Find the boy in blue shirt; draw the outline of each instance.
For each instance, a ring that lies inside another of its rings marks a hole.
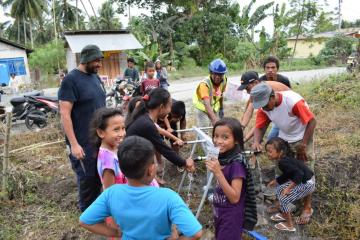
[[[136,239],[146,240],[147,239],[167,239],[171,237],[171,229],[172,223],[176,225],[178,230],[184,235],[178,239],[200,239],[202,232],[202,227],[178,194],[167,188],[156,188],[149,185],[154,178],[156,173],[156,167],[154,161],[154,149],[152,143],[141,137],[135,136],[131,136],[126,138],[120,146],[118,153],[119,164],[121,170],[128,180],[128,185],[122,184],[116,184],[105,190],[85,212],[80,217],[80,225],[85,228],[94,233],[109,237],[122,237],[123,240]],[[115,229],[105,224],[104,221],[107,216],[112,216],[120,228]]]

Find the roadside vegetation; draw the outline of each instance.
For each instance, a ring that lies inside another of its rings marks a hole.
[[[317,188],[314,198],[315,213],[310,224],[302,229],[301,236],[313,237],[315,239],[331,239],[354,240],[360,238],[360,196],[359,192],[360,172],[360,126],[359,122],[360,114],[358,110],[360,106],[360,73],[331,76],[329,78],[297,86],[295,90],[303,95],[316,115],[318,124],[315,135],[317,180]],[[7,197],[2,199],[0,203],[0,239],[8,240],[17,239],[98,239],[78,226],[78,219],[76,182],[65,152],[65,146],[62,141],[63,135],[56,123],[42,132],[31,132],[12,135],[10,145],[11,156]],[[205,172],[205,168],[201,165],[196,173],[190,197],[190,208],[196,209],[200,200]],[[181,175],[175,168],[167,164],[167,172],[165,179],[170,187],[177,188]],[[206,204],[200,219],[207,231],[206,235],[211,236],[212,227],[211,206]],[[242,104],[227,103],[228,113],[232,116],[240,118],[243,106]],[[275,239],[286,239],[285,235],[279,236],[274,228],[268,226],[263,233]],[[264,156],[263,161],[265,174],[271,168],[271,164]],[[189,199],[185,185],[183,195],[185,202]],[[189,117],[189,126],[194,122],[191,111]],[[188,149],[184,149],[183,154],[188,154]]]
[[[32,84],[38,88],[52,87],[57,86],[58,82],[53,76],[66,69],[64,31],[99,30],[121,30],[124,26],[120,21],[120,15],[127,15],[130,6],[149,9],[150,14],[130,17],[127,29],[142,43],[143,49],[126,52],[136,59],[139,70],[143,70],[144,62],[150,60],[155,61],[158,57],[166,67],[170,62],[178,71],[171,74],[173,79],[207,74],[207,65],[215,58],[222,58],[227,64],[232,74],[236,74],[248,69],[259,69],[263,59],[270,55],[277,56],[283,64],[282,71],[291,70],[303,70],[342,64],[353,49],[353,40],[348,37],[341,35],[329,39],[324,50],[317,56],[308,56],[308,59],[298,60],[294,59],[296,48],[290,49],[287,44],[287,38],[294,37],[298,40],[300,36],[307,36],[310,40],[313,35],[324,32],[337,30],[337,20],[333,17],[334,13],[329,11],[325,0],[291,0],[286,4],[279,4],[272,2],[261,4],[253,0],[246,4],[225,0],[218,1],[210,0],[188,0],[180,1],[158,0],[151,1],[139,0],[132,1],[109,0],[103,3],[99,9],[94,9],[94,14],[90,18],[81,6],[76,6],[75,1],[54,1],[50,4],[45,0],[24,1],[7,0],[0,3],[7,14],[14,20],[0,23],[0,36],[24,45],[34,50],[30,55],[29,60],[30,68],[33,73]],[[359,21],[351,22],[344,21],[342,27],[359,27]],[[268,26],[264,27],[264,20],[269,18],[273,19],[271,29],[275,30],[270,34]]]

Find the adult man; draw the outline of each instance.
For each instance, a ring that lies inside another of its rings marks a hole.
[[[224,114],[223,111],[223,95],[225,91],[227,82],[227,78],[224,76],[227,71],[226,64],[220,59],[215,59],[210,63],[209,68],[210,73],[209,77],[201,81],[197,87],[195,92],[193,96],[193,106],[195,107],[196,115],[197,127],[207,127],[215,124],[219,118],[222,118]]]
[[[81,211],[84,211],[96,198],[100,193],[101,187],[101,183],[97,174],[96,163],[96,155],[93,151],[92,145],[88,139],[89,123],[95,110],[105,106],[105,90],[97,73],[102,64],[101,62],[103,55],[99,48],[94,45],[87,45],[82,50],[80,56],[80,65],[67,74],[61,84],[58,94],[60,102],[60,110],[61,118],[66,137],[66,143],[71,152],[69,158],[73,169],[76,174],[79,194],[79,206]]]
[[[135,67],[135,62],[134,58],[130,57],[127,60],[128,68],[125,70],[124,75],[125,78],[130,78],[134,81],[139,81],[139,73],[137,69]]]
[[[279,137],[288,142],[293,150],[296,154],[298,160],[305,161],[312,171],[314,172],[315,159],[313,157],[313,135],[316,124],[315,118],[304,99],[298,94],[292,91],[274,92],[268,84],[264,83],[260,83],[253,88],[250,94],[253,99],[253,104],[255,109],[259,109],[257,113],[253,147],[256,150],[262,150],[261,140],[270,122],[274,123],[280,128]],[[304,208],[300,218],[300,223],[305,224],[308,222],[312,214],[311,201],[311,196],[309,195],[305,200]]]
[[[263,67],[265,71],[265,75],[261,76],[260,79],[262,81],[274,81],[279,82],[285,85],[291,89],[291,85],[289,80],[287,77],[277,73],[280,67],[280,65],[279,61],[276,57],[270,56],[269,57],[265,59],[263,63]],[[268,139],[270,139],[279,135],[279,129],[274,123],[268,135]]]
[[[261,82],[259,78],[258,73],[254,71],[248,71],[241,75],[241,84],[238,90],[246,90],[249,95],[250,93],[252,88]],[[251,97],[246,107],[246,109],[243,117],[241,121],[242,127],[246,127],[250,121],[253,113],[254,112],[253,103]],[[266,82],[275,92],[284,91],[290,90],[290,88],[283,84],[279,82],[275,81],[266,81]],[[245,141],[248,141],[253,135],[254,129],[256,128],[254,128],[245,136]]]
[[[277,73],[280,67],[279,61],[276,57],[270,56],[264,60],[263,65],[263,66],[265,73],[264,75],[260,77],[260,80],[263,81],[277,81],[282,83],[290,88],[291,88],[291,85],[289,80],[287,77]]]

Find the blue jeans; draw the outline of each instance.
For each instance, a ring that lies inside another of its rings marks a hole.
[[[271,139],[275,137],[278,137],[280,129],[274,124],[272,124],[272,127],[268,135],[267,140],[269,141]]]
[[[90,206],[93,201],[100,195],[101,191],[101,187],[102,185],[99,177],[97,171],[97,158],[94,152],[92,147],[88,146],[82,146],[85,153],[85,158],[81,160],[81,162],[70,154],[69,157],[73,171],[75,172],[77,179],[77,183],[79,198],[79,207],[82,212],[86,210],[86,208]]]

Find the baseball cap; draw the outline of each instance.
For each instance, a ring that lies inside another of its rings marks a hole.
[[[101,51],[98,46],[94,45],[87,45],[81,50],[80,57],[80,63],[83,64],[93,61],[100,58],[103,58],[103,55]]]
[[[241,80],[241,84],[239,88],[236,90],[242,90],[246,89],[247,85],[253,82],[254,81],[259,79],[258,74],[257,72],[253,71],[248,71],[243,74],[242,73]]]
[[[264,107],[268,104],[270,97],[271,94],[273,90],[272,89],[269,85],[263,82],[258,84],[251,90],[250,95],[252,97],[253,101],[253,105],[254,109],[258,109]]]

